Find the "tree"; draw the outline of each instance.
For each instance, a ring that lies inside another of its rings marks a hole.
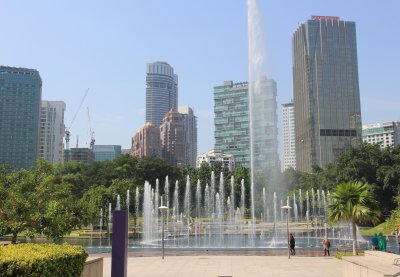
[[[0,191],[0,214],[1,224],[0,235],[11,234],[12,238],[11,242],[16,244],[17,236],[20,232],[25,231],[30,233],[38,223],[34,216],[34,213],[32,203],[29,199],[34,190],[34,184],[32,176],[29,171],[23,169],[6,176],[7,183],[11,184],[8,188],[2,183]]]
[[[31,237],[37,234],[43,234],[54,240],[58,240],[65,234],[70,232],[72,228],[78,225],[80,221],[80,210],[75,203],[69,185],[61,183],[62,179],[53,175],[53,167],[48,161],[38,160],[33,168],[28,170],[23,169],[13,172],[6,176],[4,180],[0,182],[0,234],[12,234],[12,243],[16,243],[18,234],[22,232]]]
[[[371,187],[368,183],[354,182],[348,182],[339,184],[334,192],[330,194],[331,203],[328,207],[330,221],[336,223],[341,220],[350,221],[352,226],[353,250],[353,255],[356,255],[357,240],[356,225],[357,221],[364,222],[370,221],[373,222],[378,222],[379,218],[378,202],[375,200],[371,191]]]

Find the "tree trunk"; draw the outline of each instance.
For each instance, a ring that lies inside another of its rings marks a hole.
[[[356,221],[354,217],[352,219],[352,229],[353,245],[353,255],[357,255],[357,238]]]
[[[11,242],[12,244],[16,244],[17,238],[18,233],[17,232],[13,232],[12,234],[12,238]]]

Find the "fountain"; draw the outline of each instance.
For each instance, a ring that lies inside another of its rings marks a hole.
[[[179,182],[175,180],[175,186],[170,188],[170,182],[167,175],[165,181],[163,198],[161,197],[159,179],[153,188],[150,183],[145,182],[142,198],[137,187],[135,193],[135,233],[143,233],[139,244],[137,240],[131,242],[130,248],[160,248],[163,236],[166,248],[208,249],[213,248],[287,248],[286,220],[281,207],[293,203],[292,211],[289,215],[289,224],[291,232],[295,235],[298,248],[314,246],[321,249],[322,236],[326,234],[330,237],[332,246],[352,241],[350,236],[345,237],[350,231],[347,224],[333,228],[326,225],[326,195],[324,191],[317,190],[317,200],[316,202],[314,189],[306,190],[305,205],[302,196],[303,191],[293,192],[292,198],[279,192],[276,175],[278,166],[276,135],[276,129],[268,129],[272,140],[265,139],[265,129],[276,121],[276,110],[265,109],[260,103],[264,103],[267,98],[276,101],[276,90],[266,89],[266,84],[271,81],[265,75],[265,49],[262,26],[256,0],[247,0],[248,14],[249,70],[249,122],[251,167],[250,190],[246,192],[244,180],[240,180],[240,191],[235,191],[235,180],[233,175],[230,180],[230,193],[226,192],[224,176],[221,172],[218,185],[213,171],[211,172],[210,183],[201,184],[199,180],[191,180],[187,175],[184,194],[180,193]],[[164,226],[160,226],[161,219],[159,211],[160,203],[166,206]],[[111,205],[110,203],[108,218],[111,223]],[[246,204],[246,195],[250,195],[250,202]],[[192,191],[191,183],[196,184],[196,189]],[[240,199],[235,199],[235,192],[240,195]],[[268,143],[274,144],[275,149],[271,149]],[[303,219],[303,207],[306,207],[305,216]],[[131,200],[127,192],[127,204]],[[262,152],[268,148],[271,152]],[[269,211],[274,211],[270,218]],[[139,218],[143,220],[139,225]]]

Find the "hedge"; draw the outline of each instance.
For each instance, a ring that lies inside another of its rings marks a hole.
[[[25,244],[13,244],[2,246],[0,246],[0,276],[30,276],[34,277],[59,276],[72,276],[70,277],[80,276],[83,270],[84,264],[88,255],[85,251],[83,247],[66,244],[56,245],[58,244],[36,244],[29,243]]]

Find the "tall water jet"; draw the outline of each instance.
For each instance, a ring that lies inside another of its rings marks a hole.
[[[246,218],[245,217],[245,190],[244,179],[242,179],[241,182],[241,201],[240,206],[241,204],[242,219]]]
[[[126,198],[126,209],[128,213],[128,217],[129,215],[130,200],[130,192],[128,188]]]
[[[298,212],[296,200],[296,194],[294,190],[293,193],[293,204],[294,218],[295,222],[298,222]]]
[[[201,194],[201,187],[200,180],[198,180],[196,187],[196,216],[197,218],[201,218],[201,203],[202,199]]]
[[[153,227],[154,225],[154,208],[151,185],[146,181],[144,186],[143,205],[143,241],[148,243],[152,242],[155,238],[154,235],[154,231],[155,231]]]
[[[119,210],[121,209],[120,206],[120,196],[118,193],[116,203],[116,208],[114,209]]]
[[[176,181],[174,193],[173,208],[173,212],[174,220],[177,221],[178,221],[179,217],[179,185],[178,181]]]
[[[140,201],[139,192],[139,187],[136,187],[135,192],[135,227],[137,230],[138,226],[136,224],[138,223],[138,219],[140,215],[139,206]]]
[[[223,216],[224,216],[225,212],[225,185],[223,172],[221,172],[220,175],[219,190],[220,200],[220,206],[221,204],[220,210]]]
[[[262,187],[266,186],[268,192],[275,191],[273,187],[276,183],[278,171],[277,122],[276,83],[274,80],[267,78],[266,46],[264,28],[257,0],[247,0],[248,20],[248,53],[249,81],[248,85],[249,109],[250,160],[251,172],[251,201],[253,224],[255,223],[254,216],[260,214],[262,207],[255,203],[261,203]]]
[[[211,213],[211,217],[213,217],[215,213],[215,199],[214,199],[216,191],[215,186],[215,178],[214,171],[212,171],[211,174],[210,196],[210,203]]]
[[[168,230],[169,226],[169,211],[170,205],[169,188],[169,178],[170,177],[166,176],[165,181],[164,192],[165,198],[165,204],[167,208],[166,213],[166,230]]]
[[[205,188],[204,197],[204,206],[205,216],[211,218],[212,210],[211,212],[210,199],[210,189],[208,183],[207,183]]]
[[[236,205],[235,200],[235,193],[234,184],[235,182],[233,174],[231,177],[231,194],[230,198],[231,202],[231,206],[232,206],[234,210],[236,208],[235,203]]]
[[[303,202],[302,195],[302,191],[303,190],[299,189],[299,198],[300,214],[300,221],[304,220],[303,219]]]

